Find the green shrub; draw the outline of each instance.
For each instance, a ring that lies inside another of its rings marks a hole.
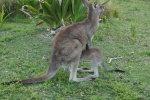
[[[119,17],[120,12],[119,7],[119,6],[115,4],[110,0],[89,0],[93,2],[98,2],[103,5],[104,5],[105,9],[102,17],[100,18],[104,20],[101,21],[105,22],[109,20],[107,19],[110,19],[112,17]]]
[[[32,5],[34,7],[38,7],[39,5],[38,0],[0,0],[0,12],[1,10],[1,6],[4,5],[6,15],[10,13],[12,13],[11,16],[15,16],[16,14],[19,15],[17,14],[22,14],[22,12],[20,10],[23,5]]]
[[[115,4],[111,1],[107,2],[104,4],[105,9],[103,15],[105,16],[102,16],[103,21],[107,21],[106,20],[111,18],[112,17],[119,17],[120,12],[119,7],[119,6]],[[104,3],[106,1],[104,0],[100,0],[101,3]]]
[[[35,7],[35,8],[39,8],[40,4],[39,6],[39,0],[17,0],[17,4],[19,7],[20,8],[25,5],[29,5]]]
[[[38,9],[32,6],[25,6],[23,7],[28,9],[23,10],[27,15],[31,16],[31,15],[42,20],[41,22],[36,25],[39,25],[43,23],[47,23],[51,28],[56,28],[65,24],[68,24],[76,22],[81,21],[86,18],[86,14],[83,13],[86,13],[87,8],[82,5],[81,0],[62,0],[61,6],[59,3],[59,0],[48,0],[46,1],[42,1],[40,2],[41,6],[41,8],[38,8]]]
[[[4,5],[6,15],[9,15],[7,14],[12,13],[13,16],[17,11],[17,5],[16,1],[18,0],[1,0],[0,5],[0,6],[3,5]]]

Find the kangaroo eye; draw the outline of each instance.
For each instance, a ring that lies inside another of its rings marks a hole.
[[[95,2],[94,4],[94,8],[97,8],[97,3]]]

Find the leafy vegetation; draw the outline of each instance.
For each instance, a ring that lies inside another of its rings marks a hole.
[[[110,17],[110,19],[104,23],[100,23],[100,26],[98,30],[95,34],[93,41],[92,41],[94,46],[101,48],[105,56],[105,64],[107,68],[112,69],[116,68],[127,71],[125,74],[117,73],[113,73],[105,72],[99,68],[100,77],[92,82],[83,82],[77,83],[68,81],[69,73],[64,73],[63,69],[60,69],[56,76],[51,79],[46,81],[43,83],[28,85],[21,85],[21,84],[6,86],[0,85],[0,99],[3,100],[31,100],[29,99],[45,100],[49,99],[56,100],[74,100],[78,99],[89,100],[150,100],[150,83],[149,79],[150,75],[150,65],[150,29],[149,22],[150,14],[148,9],[150,9],[150,0],[112,0],[113,4],[120,6],[120,13],[118,17],[114,18]],[[0,30],[0,82],[5,82],[35,77],[41,75],[46,71],[49,66],[50,55],[51,49],[51,41],[53,37],[46,32],[42,30],[37,30],[34,28],[36,23],[39,22],[32,19],[24,19],[18,18],[11,22],[6,22],[4,26]],[[80,61],[79,67],[85,67],[90,68],[89,62],[84,62]],[[112,63],[108,64],[109,59],[117,56],[122,56],[122,59],[113,60]],[[83,74],[78,74],[78,77],[82,77],[90,74],[88,72]]]
[[[1,28],[3,24],[7,21],[7,17],[10,15],[5,16],[4,7],[3,5],[2,7],[2,11],[0,13],[0,28]]]
[[[12,1],[8,0],[0,0],[0,10],[1,12],[1,8],[3,5],[5,9],[4,13],[5,11],[6,15],[10,13],[12,13],[16,12],[16,8],[15,4],[16,0],[10,0]]]
[[[11,15],[15,16],[17,12],[17,16],[19,16],[24,18],[23,16],[27,15],[31,17],[31,15],[35,17],[33,18],[38,18],[42,20],[36,25],[42,25],[40,24],[47,23],[50,27],[51,28],[56,28],[65,24],[68,25],[68,24],[81,21],[86,18],[86,12],[87,8],[82,5],[81,0],[62,0],[62,2],[60,6],[59,0],[47,0],[43,1],[33,0],[12,0],[10,3],[9,0],[3,0],[1,1],[5,6],[6,10],[5,11],[7,16],[8,13],[12,13]],[[105,5],[105,12],[103,18],[103,22],[107,20],[110,16],[117,17],[119,16],[119,13],[117,9],[116,10],[116,5],[112,4],[112,2],[110,2],[110,0],[103,1],[105,0],[100,0],[103,5]],[[96,0],[94,1],[99,1],[97,0]],[[22,13],[24,12],[25,14]],[[1,2],[0,4],[1,6]]]
[[[34,7],[39,7],[39,3],[38,0],[0,0],[0,8],[3,4],[5,8],[6,15],[10,13],[12,13],[11,16],[11,17],[19,14],[20,15],[24,14],[23,13],[22,14],[20,10],[23,5],[30,5]]]
[[[81,21],[86,18],[86,13],[85,13],[87,9],[87,8],[82,5],[81,1],[77,0],[62,0],[62,2],[60,5],[59,0],[48,0],[46,1],[41,1],[40,4],[41,4],[41,8],[37,8],[37,9],[31,6],[26,6],[27,8],[28,9],[24,11],[27,13],[30,13],[31,14],[37,18],[41,19],[43,21],[38,24],[39,25],[43,23],[47,23],[51,28],[56,28],[63,25],[64,24],[69,24],[74,22],[78,22]]]

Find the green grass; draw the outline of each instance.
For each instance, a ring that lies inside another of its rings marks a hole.
[[[126,74],[105,72],[99,68],[100,77],[92,82],[80,82],[80,83],[68,81],[69,73],[64,73],[62,68],[60,69],[56,76],[51,79],[46,81],[43,83],[28,85],[21,85],[21,84],[6,86],[0,85],[0,100],[35,100],[33,99],[41,100],[76,100],[80,99],[85,100],[149,100],[150,98],[150,61],[150,15],[149,11],[150,7],[150,0],[113,0],[116,5],[120,6],[120,14],[118,18],[110,18],[110,21],[100,25],[98,32],[97,31],[93,40],[93,45],[100,48],[103,52],[105,56],[105,64],[107,68],[112,69],[117,68],[126,71]],[[35,29],[35,22],[32,20],[25,19],[22,21],[16,22],[16,21],[5,23],[2,29],[0,29],[0,82],[5,82],[35,77],[41,75],[46,71],[49,66],[50,55],[51,51],[51,42],[52,36],[47,36],[48,33],[44,31]],[[80,67],[90,67],[89,62],[80,62]],[[110,64],[107,63],[110,58],[122,56],[122,59],[113,60]],[[89,74],[87,73],[83,74],[78,74],[78,77],[82,77]]]

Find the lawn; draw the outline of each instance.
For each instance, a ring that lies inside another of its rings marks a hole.
[[[105,56],[105,64],[107,68],[112,69],[118,68],[127,72],[125,74],[119,73],[114,73],[106,72],[99,67],[99,72],[100,76],[95,80],[91,82],[75,82],[69,81],[69,73],[65,73],[62,68],[53,78],[42,83],[29,85],[14,84],[7,86],[0,85],[0,100],[35,100],[33,99],[42,100],[150,100],[150,10],[150,0],[112,0],[115,4],[119,6],[120,12],[119,17],[115,18],[110,18],[109,22],[101,23],[100,22],[100,26],[94,37],[92,42],[93,46],[100,48]],[[48,31],[40,30],[35,28],[36,21],[32,19],[22,19],[16,18],[11,22],[7,22],[0,30],[0,82],[5,82],[35,77],[45,73],[49,65],[51,50],[51,41],[54,36],[50,36]],[[89,62],[85,62],[81,61],[78,67],[85,67],[90,68]],[[110,58],[114,58],[116,57],[122,57],[122,58],[114,60],[113,59],[111,63],[107,63]],[[78,77],[82,77],[87,75],[90,73],[78,73]]]

